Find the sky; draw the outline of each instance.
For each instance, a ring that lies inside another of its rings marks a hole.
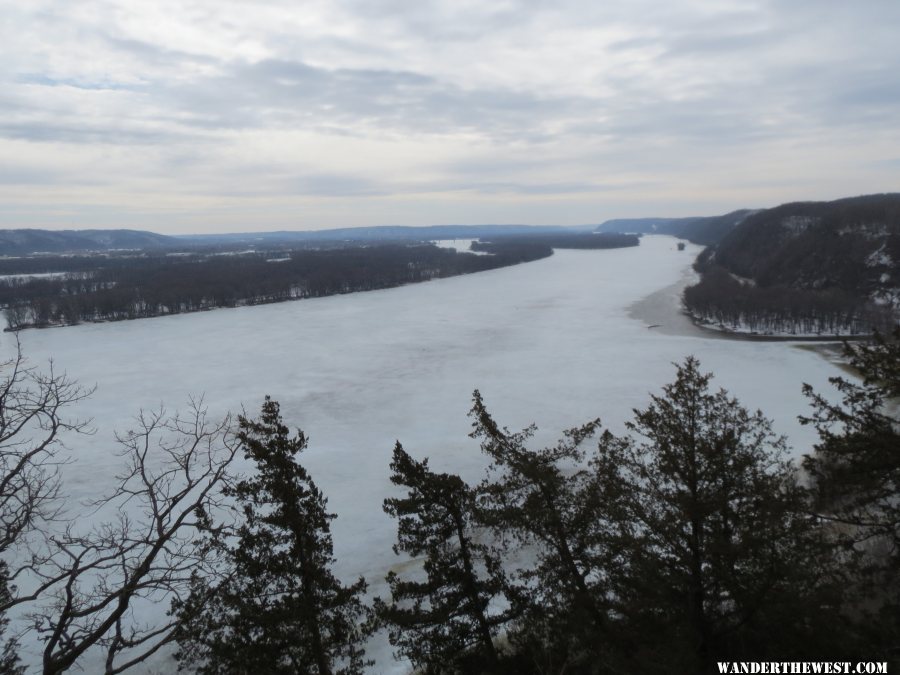
[[[709,215],[794,201],[900,191],[900,3],[895,0],[491,0],[0,0],[0,228],[142,228],[168,234],[318,229],[354,226],[510,223],[574,225],[620,217]]]

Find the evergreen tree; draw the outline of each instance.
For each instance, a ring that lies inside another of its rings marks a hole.
[[[18,640],[14,636],[5,641],[0,648],[0,675],[22,675],[26,669],[20,665],[18,654]],[[10,587],[9,581],[8,568],[5,562],[0,561],[0,606],[8,603],[16,589]],[[9,621],[4,612],[0,612],[0,640],[3,640]]]
[[[210,545],[222,547],[228,569],[219,582],[197,577],[191,598],[173,608],[183,623],[178,639],[181,648],[178,661],[203,673],[306,673],[314,675],[361,673],[365,665],[361,644],[367,629],[367,611],[360,598],[367,586],[362,578],[350,586],[343,586],[331,573],[333,547],[329,523],[335,517],[326,511],[326,500],[296,457],[308,444],[302,431],[292,437],[281,419],[278,403],[266,397],[259,420],[240,417],[237,437],[247,457],[256,463],[256,475],[236,482],[227,493],[234,498],[241,520],[231,541],[218,529],[212,530]]]
[[[534,562],[516,573],[518,584],[513,598],[522,615],[516,633],[510,636],[519,651],[548,671],[601,664],[612,636],[609,619],[608,568],[616,563],[617,552],[611,545],[611,514],[620,506],[621,486],[613,453],[595,459],[595,471],[584,468],[583,442],[599,428],[599,419],[568,431],[556,446],[531,451],[526,445],[536,429],[533,425],[518,433],[499,427],[488,412],[478,391],[474,392],[472,437],[480,440],[482,449],[491,459],[490,478],[484,489],[483,516],[498,536],[512,538],[521,548],[522,556]]]
[[[615,572],[615,587],[621,613],[633,635],[654,635],[654,640],[642,640],[631,667],[646,672],[713,672],[716,659],[823,658],[823,648],[838,632],[840,599],[828,548],[815,519],[808,515],[807,498],[786,455],[785,441],[773,433],[770,422],[760,412],[750,413],[724,391],[710,392],[710,375],[700,373],[698,360],[691,357],[678,367],[676,379],[627,425],[634,436],[618,439],[606,434],[600,445],[616,445],[626,458],[629,504],[620,526],[628,563]]]
[[[900,436],[900,418],[897,413],[897,399],[900,394],[900,327],[897,327],[891,341],[878,334],[871,344],[845,345],[845,357],[861,377],[861,383],[837,376],[830,380],[841,396],[841,402],[833,403],[805,384],[804,391],[810,398],[814,409],[813,416],[801,420],[816,427],[820,438],[814,453],[804,458],[804,467],[813,479],[820,505],[834,519],[851,527],[844,530],[850,535],[862,541],[876,537],[888,546],[895,565],[900,564]]]
[[[453,672],[458,669],[468,672],[494,672],[499,662],[494,639],[498,629],[510,619],[503,593],[505,581],[497,552],[479,540],[476,522],[476,491],[456,475],[430,471],[427,459],[420,462],[410,457],[398,441],[393,453],[391,482],[408,490],[404,497],[385,499],[384,510],[398,521],[398,542],[394,547],[394,552],[424,559],[424,577],[402,578],[392,571],[387,578],[392,594],[392,604],[378,602],[378,614],[389,626],[391,644],[398,648],[398,654],[409,658],[415,666],[429,673]]]
[[[820,438],[814,453],[804,458],[804,466],[812,481],[819,510],[841,536],[846,546],[861,557],[852,589],[862,598],[855,610],[865,617],[866,611],[878,614],[868,619],[870,646],[867,653],[897,659],[900,649],[900,417],[897,412],[897,400],[900,395],[900,327],[896,327],[891,339],[877,334],[872,342],[845,346],[845,357],[861,378],[859,382],[836,376],[830,380],[840,394],[840,402],[832,402],[805,384],[804,391],[811,400],[815,413],[801,421],[815,426]]]

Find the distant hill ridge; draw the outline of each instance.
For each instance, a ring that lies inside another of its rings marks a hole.
[[[592,231],[596,226],[463,225],[439,225],[435,226],[383,226],[307,231],[284,231],[223,234],[167,236],[147,231],[124,229],[100,230],[68,230],[20,229],[0,230],[0,256],[18,256],[41,253],[101,252],[115,250],[183,249],[190,246],[285,245],[308,242],[343,241],[393,241],[493,237],[501,235],[516,235],[553,234]]]
[[[61,253],[124,249],[138,249],[159,248],[179,245],[176,238],[145,231],[123,229],[107,230],[90,229],[86,230],[68,230],[56,231],[36,229],[9,229],[0,231],[0,255],[15,256],[37,253]]]
[[[198,235],[184,235],[177,238],[182,241],[207,243],[256,242],[288,243],[293,242],[345,240],[356,241],[390,241],[414,239],[419,240],[490,237],[490,236],[588,231],[595,226],[540,226],[509,224],[500,225],[444,225],[422,226],[379,226],[344,228],[310,231],[285,231]]]
[[[647,234],[666,234],[686,239],[694,243],[707,246],[718,244],[728,233],[749,216],[758,212],[750,209],[742,209],[719,216],[671,218],[647,218],[615,219],[606,221],[596,228],[596,232],[613,232]]]
[[[900,192],[859,196],[824,202],[795,202],[760,210],[743,209],[712,217],[614,219],[602,223],[595,231],[667,234],[683,238],[708,247],[698,260],[698,268],[709,271],[714,265],[763,287],[780,286],[810,290],[838,289],[900,308]]]

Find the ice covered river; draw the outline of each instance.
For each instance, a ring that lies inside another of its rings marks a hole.
[[[139,408],[184,408],[188,396],[202,394],[212,414],[245,409],[255,416],[266,393],[281,403],[285,421],[308,432],[311,447],[301,459],[329,499],[329,508],[338,515],[333,527],[339,575],[348,578],[365,574],[375,592],[384,592],[383,576],[396,561],[391,549],[395,527],[380,505],[390,490],[388,462],[396,438],[415,456],[429,456],[435,469],[455,471],[470,479],[480,479],[484,464],[476,443],[468,438],[471,392],[478,387],[498,422],[513,429],[535,422],[540,427],[539,442],[552,442],[560,431],[598,416],[615,431],[664,384],[673,379],[673,363],[692,353],[716,376],[714,383],[731,391],[748,407],[762,409],[789,438],[797,456],[809,450],[813,437],[795,418],[808,409],[800,387],[806,381],[823,390],[838,369],[820,356],[790,343],[767,343],[716,339],[689,328],[668,326],[667,312],[661,312],[658,329],[628,311],[633,304],[683,278],[699,248],[678,251],[673,237],[645,237],[637,248],[590,251],[558,251],[550,258],[513,267],[381,291],[120,323],[97,324],[22,333],[23,348],[32,363],[53,362],[83,383],[98,386],[95,394],[74,412],[94,419],[95,436],[69,439],[74,462],[65,468],[67,492],[75,499],[93,496],[110,483],[117,468],[112,431],[127,429]],[[378,660],[375,672],[404,672],[403,664],[394,664],[382,642],[370,650]],[[10,350],[10,336],[2,335],[2,349]],[[154,667],[166,671],[166,662],[158,659]]]

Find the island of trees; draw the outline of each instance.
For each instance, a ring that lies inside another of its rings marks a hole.
[[[511,432],[494,419],[481,393],[473,392],[471,433],[490,465],[478,484],[435,469],[398,441],[393,450],[390,479],[400,490],[382,505],[398,526],[394,552],[412,563],[387,576],[388,596],[367,601],[365,579],[337,579],[326,498],[301,463],[308,439],[283,421],[278,403],[266,397],[259,415],[209,420],[199,400],[186,415],[142,414],[139,428],[119,437],[123,467],[117,488],[97,504],[118,508],[131,503],[134,516],[78,528],[59,511],[59,440],[83,429],[67,410],[89,393],[62,375],[27,367],[21,355],[6,365],[0,391],[0,604],[6,636],[1,672],[19,673],[18,633],[10,633],[9,612],[25,608],[44,647],[42,669],[48,675],[75,669],[89,649],[103,653],[106,673],[123,673],[167,645],[175,645],[178,666],[190,672],[354,674],[373,666],[364,646],[372,631],[385,630],[397,653],[421,673],[714,673],[724,661],[822,661],[900,665],[900,427],[895,404],[900,391],[900,329],[892,337],[846,347],[846,356],[861,379],[833,378],[834,393],[805,389],[819,440],[804,458],[805,482],[767,418],[712,385],[712,376],[691,356],[675,367],[674,379],[633,416],[624,433],[614,434],[597,418],[571,430],[552,447],[532,448],[533,427]],[[147,599],[172,603],[167,621],[157,626],[134,620],[134,608]],[[245,456],[256,469],[240,477],[232,469],[235,457]]]
[[[482,256],[419,242],[399,243],[338,243],[322,248],[284,248],[262,251],[244,250],[167,252],[155,250],[114,254],[0,259],[0,307],[4,307],[9,328],[14,329],[143,318],[226,307],[267,303],[386,288],[513,265],[551,256],[554,248],[614,248],[639,245],[636,235],[534,235],[523,236],[505,235],[475,245]]]

